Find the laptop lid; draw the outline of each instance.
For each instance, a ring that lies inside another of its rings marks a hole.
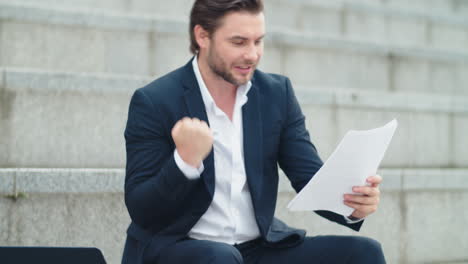
[[[62,264],[106,264],[104,257],[100,250],[96,248],[74,247],[0,247],[0,262],[3,264],[29,264],[33,263]]]

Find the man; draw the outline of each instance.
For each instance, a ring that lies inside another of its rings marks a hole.
[[[322,164],[305,128],[304,117],[287,78],[279,75],[267,74],[256,69],[263,52],[263,38],[265,34],[262,0],[197,0],[192,8],[190,25],[191,49],[196,56],[184,66],[137,90],[131,100],[126,131],[127,163],[125,189],[125,201],[132,220],[124,250],[123,263],[291,263],[385,263],[380,245],[375,241],[363,237],[330,236],[306,237],[303,230],[291,228],[274,217],[278,186],[278,164],[288,177],[296,191],[300,191],[318,170]],[[355,187],[353,191],[360,194],[344,194],[344,203],[356,210],[347,218],[325,210],[317,212],[321,216],[358,231],[364,218],[375,211],[379,202],[378,184],[382,181],[379,176],[368,177],[368,186]]]

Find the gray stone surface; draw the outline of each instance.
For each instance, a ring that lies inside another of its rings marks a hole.
[[[453,126],[454,126],[453,130],[452,143],[454,150],[454,155],[453,160],[456,166],[461,167],[465,167],[468,162],[468,139],[467,135],[468,129],[468,115],[454,115]]]
[[[105,12],[96,10],[84,10],[64,8],[59,8],[48,6],[33,4],[24,4],[20,1],[10,2],[0,1],[0,18],[7,20],[20,21],[43,24],[68,25],[78,25],[88,27],[98,27],[104,29],[114,29],[138,31],[150,31],[154,26],[154,20],[146,16],[140,16],[124,15],[120,13]]]
[[[131,74],[150,75],[149,66],[149,42],[147,33],[122,31],[102,30],[70,26],[15,22],[2,22],[2,30],[3,39],[9,39],[1,47],[3,57],[2,64],[14,67],[28,67],[45,69],[92,72],[111,72],[125,74]]]
[[[283,28],[296,28],[299,26],[297,22],[298,13],[300,9],[300,5],[291,1],[287,2],[279,0],[272,0],[265,3],[265,17],[267,24],[273,26],[279,26]]]
[[[402,7],[417,10],[421,10],[430,12],[434,12],[435,9],[439,12],[450,13],[454,12],[454,6],[455,0],[414,0],[410,2],[402,0],[383,0],[381,1],[390,6]]]
[[[123,133],[125,125],[130,97],[133,91],[151,81],[151,78],[143,78],[127,76],[78,74],[14,69],[4,69],[6,88],[1,99],[9,103],[2,105],[2,110],[7,113],[0,125],[5,134],[1,139],[4,157],[0,161],[2,167],[62,167],[75,168],[90,167],[103,168],[124,166],[125,153]],[[383,164],[394,166],[447,166],[452,156],[458,156],[459,165],[468,164],[463,155],[459,155],[463,150],[463,144],[452,145],[448,135],[455,134],[455,142],[464,141],[463,128],[464,122],[456,122],[457,127],[451,127],[450,118],[451,114],[464,115],[468,112],[468,98],[462,96],[377,92],[358,90],[300,86],[295,86],[297,96],[307,117],[307,125],[322,157],[328,157],[346,131],[353,128],[362,129],[370,129],[396,118],[400,121],[400,126],[386,158]],[[408,139],[413,143],[407,148]],[[428,145],[427,139],[434,143]]]
[[[333,106],[325,107],[316,105],[312,106],[303,107],[304,114],[306,117],[306,126],[309,131],[310,137],[312,141],[315,145],[322,159],[326,159],[332,152],[338,143],[338,139],[336,133],[336,108]],[[301,97],[301,92],[296,95]]]
[[[387,22],[387,31],[385,32],[387,36],[387,41],[390,43],[403,46],[414,46],[418,47],[423,46],[428,42],[427,37],[427,24],[428,22],[422,19],[418,19],[413,17],[406,17],[406,18],[391,16]],[[439,47],[437,44],[433,46]]]
[[[190,44],[188,34],[160,33],[156,33],[151,36],[152,47],[154,51],[151,55],[151,59],[154,66],[152,70],[152,74],[157,76],[161,76],[182,66],[185,65],[192,56],[188,49]]]
[[[277,26],[319,33],[335,34],[339,35],[343,33],[349,36],[355,36],[359,38],[365,38],[382,42],[390,42],[396,44],[415,45],[420,46],[429,43],[435,47],[446,48],[467,49],[461,43],[444,41],[440,35],[454,30],[449,28],[440,32],[437,28],[434,32],[434,38],[427,39],[425,31],[433,25],[442,27],[453,25],[461,29],[460,33],[468,27],[466,19],[446,13],[443,8],[417,9],[413,11],[410,5],[405,6],[390,4],[385,6],[375,1],[337,0],[333,1],[316,0],[312,1],[270,0],[266,5],[267,22],[271,26]],[[40,0],[42,1],[22,0],[18,2],[34,7],[51,6],[77,10],[112,11],[131,14],[143,14],[155,16],[187,20],[191,5],[191,0],[162,1],[138,0],[129,1],[115,0],[100,1],[98,4],[88,0],[74,1]],[[451,2],[448,6],[461,15],[468,10],[468,5],[462,1],[449,1],[441,0],[441,2]],[[448,33],[450,37],[464,37],[458,33],[452,34]]]
[[[432,64],[430,68],[429,77],[429,85],[428,89],[432,92],[433,91],[438,93],[451,94],[449,93],[458,94],[464,94],[467,92],[462,88],[464,85],[460,80],[457,75],[457,65],[445,63],[438,63],[436,64]]]
[[[442,23],[438,24],[432,25],[431,30],[431,44],[435,47],[439,47],[439,48],[460,50],[465,49],[468,45],[468,28],[460,26],[448,24],[443,24]]]
[[[321,218],[310,212],[289,212],[285,207],[295,195],[288,183],[282,177],[277,210],[277,216],[294,226],[307,229],[309,235],[362,235],[376,239],[382,243],[389,263],[423,263],[429,261],[437,261],[441,263],[466,259],[464,226],[467,220],[466,208],[468,185],[462,181],[468,177],[468,170],[419,169],[383,169],[379,172],[384,178],[381,203],[379,211],[367,219],[361,231],[357,233],[338,226]],[[8,198],[0,198],[0,244],[5,245],[44,246],[91,246],[101,248],[109,263],[118,263],[121,256],[125,235],[125,229],[130,221],[123,202],[122,189],[115,186],[123,183],[123,170],[57,169],[0,169],[0,177],[15,173],[25,187],[26,196],[15,201]]]
[[[12,203],[14,203],[10,199],[2,197],[3,194],[0,194],[0,243],[4,246],[8,240],[9,242],[10,236],[13,230],[9,227],[11,227],[11,221],[10,217],[13,212],[12,213],[13,208]]]
[[[379,168],[377,174],[381,176],[383,180],[382,184],[380,185],[380,189],[387,192],[396,192],[402,190],[403,180],[403,173],[404,169],[395,169],[383,168]]]
[[[10,113],[8,129],[14,132],[4,142],[5,149],[9,150],[5,160],[1,161],[3,166],[44,167],[123,167],[125,158],[123,133],[131,94],[134,90],[146,83],[146,79],[122,78],[113,78],[109,79],[104,76],[87,76],[62,73],[52,75],[36,72],[29,74],[25,79],[25,73],[20,71],[13,71],[8,74],[8,82],[12,84],[8,90],[15,94],[15,98],[13,102],[14,110]],[[31,149],[32,144],[37,147]]]
[[[343,32],[343,10],[340,9],[334,6],[330,1],[322,2],[320,4],[316,4],[315,5],[313,1],[309,1],[307,5],[303,5],[299,10],[299,15],[294,17],[296,18],[298,24],[297,28],[306,32],[313,32],[322,34],[326,34],[341,35]],[[268,1],[267,6],[270,5]],[[268,13],[266,13],[266,14],[268,18]]]
[[[350,37],[369,40],[374,42],[378,42],[383,40],[387,40],[386,35],[385,29],[386,25],[386,17],[378,13],[356,12],[351,12],[345,14],[346,23],[344,23],[346,35]]]
[[[0,170],[0,194],[6,195],[13,194],[14,194],[15,190],[15,172],[8,173],[3,170]]]
[[[294,82],[303,85],[341,87],[356,89],[366,89],[383,90],[388,89],[388,66],[386,57],[382,56],[375,56],[364,54],[358,54],[350,52],[327,49],[307,48],[290,48],[284,50],[285,62],[285,70],[284,74],[290,77]]]
[[[429,82],[430,77],[429,74],[429,63],[424,60],[413,60],[406,58],[399,57],[393,59],[392,63],[393,77],[392,82],[394,90],[403,91],[424,91],[428,92]],[[453,91],[453,87],[450,87],[449,91]]]
[[[121,193],[123,190],[123,184],[125,176],[125,169],[49,169],[27,168],[8,168],[6,169],[0,169],[0,173],[2,193],[6,195],[16,192],[21,193],[69,193],[73,194],[90,193]],[[382,167],[378,172],[384,179],[382,186],[382,190],[390,192],[399,191],[436,191],[445,190],[464,191],[468,190],[468,184],[465,182],[468,177],[468,169],[393,169]],[[284,174],[280,171],[280,176],[279,192],[292,192],[293,190]],[[16,176],[17,188],[15,189],[12,183]]]
[[[90,93],[102,95],[106,95],[111,92],[116,93],[131,93],[137,87],[141,87],[153,80],[153,78],[140,76],[100,74],[99,73],[87,74],[61,71],[57,72],[23,68],[1,68],[4,76],[5,90],[13,90],[18,92],[33,91],[37,93],[41,92],[50,92],[65,93],[69,92],[78,93]]]
[[[67,193],[72,194],[91,193],[123,193],[125,174],[125,169],[86,169],[54,168],[50,169],[40,168],[4,168],[0,170],[0,193],[7,195],[18,193]],[[14,183],[16,180],[16,186]]]
[[[466,84],[468,81],[468,62],[465,63],[461,64],[460,64],[457,70],[457,78],[459,79],[460,85],[458,88],[457,92],[461,94],[468,94],[468,89],[466,89]]]
[[[260,63],[259,68],[266,72],[280,74],[284,72],[284,67],[283,62],[285,58],[282,55],[282,48],[278,45],[273,44],[275,43],[269,43],[264,46],[264,53],[260,61]]]
[[[306,108],[310,105],[334,105],[342,107],[357,108],[366,108],[393,111],[437,112],[446,113],[456,113],[463,114],[468,111],[467,96],[457,96],[441,94],[436,95],[428,93],[390,92],[376,92],[364,90],[355,90],[337,87],[320,87],[310,86],[306,87],[300,86],[294,86],[298,99],[302,106]],[[385,100],[380,99],[385,98]]]
[[[119,193],[123,192],[123,184],[125,176],[124,170],[120,169],[18,169],[16,173],[17,191],[27,193],[114,193]]]
[[[129,10],[135,13],[145,13],[145,14],[162,16],[170,18],[177,17],[188,20],[188,19],[193,1],[191,0],[164,1],[144,0],[132,0],[127,2],[129,6]]]
[[[399,126],[386,153],[382,163],[385,166],[396,167],[447,166],[450,162],[451,149],[450,146],[450,131],[449,119],[448,115],[411,112],[387,112],[352,109],[343,109],[338,110],[337,119],[337,128],[340,140],[349,129],[368,129],[376,127],[376,124],[384,124],[394,118],[398,120]]]
[[[417,191],[435,192],[444,191],[468,191],[468,185],[466,181],[468,178],[468,170],[464,169],[391,169],[383,167],[378,170],[377,174],[381,175],[383,179],[380,189],[386,192],[397,192],[406,191],[410,192]],[[283,193],[294,192],[294,191],[284,173],[280,171],[280,176],[279,191]]]
[[[26,167],[120,167],[124,166],[124,140],[123,135],[130,96],[126,94],[111,94],[104,96],[100,96],[93,94],[61,94],[57,93],[41,94],[27,93],[17,98],[15,104],[17,111],[13,117],[11,129],[16,132],[11,135],[9,143],[10,155],[7,164],[12,162],[15,166]],[[35,133],[31,133],[31,128],[35,128]],[[111,100],[112,104],[105,104]],[[34,144],[35,148],[31,148]]]
[[[420,263],[468,260],[468,239],[468,231],[465,227],[468,220],[468,212],[467,208],[468,194],[465,189],[465,192],[455,191],[425,192],[407,192],[405,200],[406,207],[407,234],[406,238],[407,242],[407,248],[406,252],[409,263]]]
[[[2,39],[8,39],[1,47],[2,65],[93,72],[110,72],[147,75],[168,71],[160,64],[150,59],[160,55],[174,55],[175,58],[165,62],[166,67],[177,65],[183,58],[187,58],[187,25],[184,20],[171,20],[162,18],[141,16],[47,8],[26,5],[0,3],[2,10],[0,17],[4,19],[2,23]],[[361,40],[351,40],[337,36],[308,34],[287,30],[276,30],[272,28],[268,37],[268,42],[299,50],[298,47],[305,47],[298,53],[284,53],[282,57],[308,56],[312,59],[322,59],[325,64],[321,71],[325,73],[323,84],[327,84],[327,75],[338,74],[337,82],[341,85],[386,88],[390,82],[388,56],[402,57],[403,62],[408,61],[408,68],[418,67],[424,57],[429,68],[436,61],[445,61],[450,64],[459,61],[467,61],[468,56],[466,52],[432,50],[425,48],[412,48],[372,43]],[[415,80],[409,79],[407,84],[404,77],[396,76],[398,81],[402,78],[403,88],[426,87],[428,83],[422,82],[421,78],[427,79],[430,71],[423,68]],[[395,65],[395,74],[406,73],[405,65]],[[167,47],[181,47],[182,53],[167,51]],[[292,66],[287,63],[296,64],[292,58],[292,62],[284,61],[286,70]],[[320,58],[312,49],[320,48]],[[334,55],[327,55],[323,49],[329,50]],[[305,69],[315,70],[312,64]],[[93,49],[85,49],[81,47],[93,47]],[[354,68],[349,64],[359,66]]]
[[[468,170],[464,169],[453,169],[449,170],[443,169],[406,169],[402,171],[402,181],[403,179],[402,189],[409,192],[416,191],[464,191],[468,190]]]
[[[15,245],[28,246],[74,246],[97,247],[101,249],[108,263],[120,263],[124,242],[126,228],[130,221],[123,202],[123,194],[104,194],[71,195],[65,194],[32,194],[15,202],[4,198],[0,198],[0,207],[7,206],[12,207],[11,214],[4,220],[0,220],[1,230],[5,230],[11,234],[5,240],[0,236],[2,245],[11,246]]]
[[[457,94],[466,94],[468,90],[464,89],[466,85],[461,75],[465,74],[462,66],[456,63],[440,62],[434,62],[424,59],[419,60],[402,57],[398,57],[393,60],[393,77],[392,81],[395,90],[409,92],[413,91],[434,93]],[[463,74],[457,74],[457,71],[461,71]]]

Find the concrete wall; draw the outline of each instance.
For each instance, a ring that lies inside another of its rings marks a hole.
[[[290,76],[304,112],[312,138],[323,158],[328,157],[348,129],[371,129],[397,117],[400,126],[381,166],[384,178],[382,201],[379,211],[367,220],[359,234],[346,230],[311,213],[289,213],[284,207],[295,196],[286,180],[282,177],[276,215],[294,226],[305,228],[310,235],[333,234],[365,235],[380,240],[390,263],[468,263],[468,236],[466,232],[468,193],[468,151],[468,36],[468,2],[461,0],[267,0],[266,4],[267,36],[261,69]],[[84,0],[0,0],[0,245],[94,246],[102,249],[109,263],[119,263],[129,218],[123,202],[125,154],[123,134],[130,96],[135,89],[184,64],[191,56],[188,51],[187,18],[191,1],[115,0],[96,1]]]
[[[0,169],[0,178],[2,182],[0,210],[0,237],[2,245],[95,246],[101,248],[109,263],[118,263],[121,257],[126,228],[129,220],[123,201],[122,184],[125,172],[120,169]],[[468,198],[467,169],[384,169],[379,172],[385,179],[382,189],[382,202],[380,210],[367,220],[359,233],[343,228],[320,217],[311,212],[288,212],[285,205],[295,196],[287,180],[282,176],[280,183],[280,192],[277,207],[277,216],[292,225],[306,229],[309,235],[360,235],[373,237],[382,243],[389,263],[465,263],[467,258],[468,234],[464,226],[468,220],[465,203]]]

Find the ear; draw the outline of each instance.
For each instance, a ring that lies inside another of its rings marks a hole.
[[[200,49],[204,49],[208,47],[210,38],[210,34],[201,26],[200,25],[196,25],[194,28],[194,33],[196,41],[200,48]]]

